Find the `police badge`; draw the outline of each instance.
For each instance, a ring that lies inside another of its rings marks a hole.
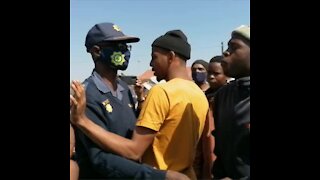
[[[104,106],[107,112],[111,113],[113,110],[112,106],[111,105],[109,100],[108,99],[103,102],[102,103]]]

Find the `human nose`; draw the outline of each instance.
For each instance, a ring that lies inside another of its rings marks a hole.
[[[224,57],[226,57],[230,55],[230,52],[228,51],[224,51],[223,54]]]
[[[149,65],[151,66],[149,67],[153,67],[153,60],[151,60]]]

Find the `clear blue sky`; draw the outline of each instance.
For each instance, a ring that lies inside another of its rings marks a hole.
[[[94,65],[89,53],[87,53],[84,44],[86,35],[89,29],[97,23],[104,22],[112,22],[118,25],[125,34],[137,36],[141,39],[139,43],[132,43],[132,51],[128,69],[125,71],[119,71],[118,74],[123,73],[127,75],[139,75],[150,68],[149,64],[151,57],[151,44],[155,39],[169,30],[180,29],[186,34],[191,45],[191,58],[188,62],[188,67],[197,59],[202,59],[209,61],[214,55],[221,55],[221,42],[223,42],[226,50],[231,31],[242,24],[250,25],[250,0],[71,0],[70,3],[70,70],[70,80],[78,80],[82,81],[90,75]]]

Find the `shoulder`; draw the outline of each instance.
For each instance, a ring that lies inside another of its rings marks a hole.
[[[162,92],[166,92],[168,88],[165,84],[167,83],[162,83],[164,84],[157,84],[152,87],[148,93],[149,94],[156,94],[158,95]]]
[[[236,87],[236,83],[237,82],[234,81],[230,82],[230,83],[223,86],[217,90],[214,94],[214,96],[216,96],[220,94],[225,94],[232,93],[234,88]]]
[[[202,94],[203,92],[193,81],[177,78],[176,78],[167,82],[158,84],[154,86],[162,89],[166,91],[173,91],[177,90],[180,91],[181,89],[190,88],[192,87],[198,90],[199,89]]]
[[[91,76],[85,80],[84,81],[82,84],[84,85],[86,93],[87,101],[90,101],[95,99],[101,96],[98,95],[100,94],[98,89],[92,78],[92,76]]]

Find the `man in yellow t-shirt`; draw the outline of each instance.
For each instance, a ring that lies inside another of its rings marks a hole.
[[[73,118],[72,122],[78,126],[85,134],[100,146],[124,157],[135,160],[142,160],[142,162],[153,166],[161,170],[171,170],[178,171],[185,174],[191,179],[196,179],[194,171],[192,167],[197,145],[203,130],[208,109],[208,102],[204,94],[198,86],[189,78],[186,66],[186,62],[190,57],[191,48],[184,33],[180,30],[172,30],[157,38],[152,44],[152,59],[150,64],[158,81],[165,79],[167,82],[163,84],[158,84],[151,89],[143,105],[131,140],[105,130],[88,119],[83,111],[83,103],[86,101],[80,85],[74,100],[76,105],[73,111],[73,115],[78,117]]]
[[[204,121],[208,108],[204,94],[195,83],[189,80],[178,78],[174,78],[166,83],[157,85],[152,88],[144,104],[136,125],[139,126],[151,129],[157,132],[153,142],[148,148],[142,157],[142,162],[153,166],[159,169],[169,169],[185,173],[190,177],[195,176],[192,167],[195,154],[195,148],[198,142],[204,126]]]

